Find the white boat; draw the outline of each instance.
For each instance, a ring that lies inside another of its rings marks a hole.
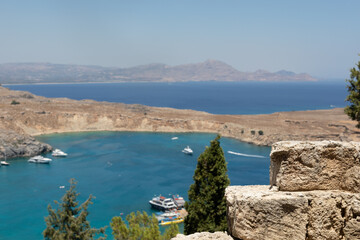
[[[191,155],[193,154],[193,150],[188,146],[181,151],[186,154]]]
[[[176,211],[171,211],[167,212],[162,212],[156,213],[156,217],[159,222],[166,219],[176,218],[180,217],[180,214]]]
[[[159,197],[155,197],[151,200],[149,202],[152,207],[160,210],[165,211],[177,208],[174,202],[171,198],[166,198],[162,196],[157,196]]]
[[[2,165],[7,166],[11,165],[5,160],[7,160],[6,155],[6,147],[4,150],[4,157],[5,159],[4,160],[0,162],[0,167]]]
[[[0,164],[5,166],[9,166],[10,164],[6,161],[1,161]]]
[[[66,157],[68,154],[64,152],[59,149],[56,149],[52,152],[52,156],[57,157]]]
[[[177,137],[172,137],[171,140],[177,140],[179,138]]]
[[[38,155],[40,156],[35,156],[29,159],[28,162],[33,163],[37,163],[48,164],[53,160],[49,158],[46,158],[42,156]]]

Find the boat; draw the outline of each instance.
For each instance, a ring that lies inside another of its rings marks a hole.
[[[56,149],[52,152],[52,156],[57,157],[66,157],[68,154],[64,152],[59,149]]]
[[[177,137],[172,137],[171,140],[177,140],[179,138]]]
[[[5,166],[9,166],[10,164],[6,161],[1,161],[0,164]]]
[[[160,212],[156,213],[156,217],[159,222],[159,223],[164,220],[168,219],[172,219],[179,218],[180,216],[180,214],[176,211],[170,211],[168,212]]]
[[[178,209],[180,209],[184,207],[185,203],[185,202],[184,198],[177,194],[178,195],[173,195],[172,198],[174,202]]]
[[[42,156],[38,155],[40,156],[35,156],[29,159],[28,162],[33,163],[37,163],[48,164],[53,160],[49,158],[46,158]]]
[[[188,146],[186,147],[181,151],[186,154],[191,155],[193,154],[193,150]]]
[[[170,219],[165,219],[160,221],[159,225],[165,226],[168,225],[172,224],[176,224],[184,222],[184,219],[179,217],[178,218]]]
[[[177,207],[174,202],[171,198],[164,198],[166,197],[159,195],[161,196],[155,197],[149,201],[150,204],[153,208],[158,209],[162,211],[173,210],[171,209],[176,209]]]

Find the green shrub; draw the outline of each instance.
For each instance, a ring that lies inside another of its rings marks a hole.
[[[21,103],[15,100],[12,100],[11,105],[16,105]]]
[[[251,134],[254,135],[255,135],[255,130],[251,130]]]
[[[265,133],[261,130],[259,130],[258,133],[259,135],[263,135]]]

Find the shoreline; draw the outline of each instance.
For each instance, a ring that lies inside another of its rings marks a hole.
[[[0,86],[0,130],[4,132],[1,137],[16,152],[26,155],[28,153],[16,148],[17,142],[7,138],[8,133],[12,132],[20,138],[47,134],[81,132],[111,131],[180,133],[212,133],[257,145],[270,146],[275,142],[287,140],[301,140],[318,141],[325,140],[348,141],[360,141],[360,130],[355,127],[356,122],[350,120],[341,107],[325,110],[318,110],[283,112],[278,112],[270,114],[244,115],[230,115],[212,114],[198,111],[156,107],[152,107],[136,104],[129,104],[106,102],[99,102],[92,100],[74,100],[63,98],[46,98],[22,91],[13,91]],[[16,100],[20,104],[12,105],[12,100]]]

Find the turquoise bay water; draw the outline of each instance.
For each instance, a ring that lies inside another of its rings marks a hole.
[[[0,168],[0,191],[2,196],[0,200],[0,239],[42,239],[41,234],[45,226],[44,217],[48,215],[46,206],[54,200],[59,200],[68,188],[68,180],[75,177],[78,182],[77,191],[81,193],[78,200],[83,201],[91,194],[95,195],[94,204],[89,208],[91,225],[97,227],[108,225],[112,217],[121,213],[125,215],[133,211],[142,210],[152,213],[148,201],[155,195],[161,194],[165,196],[172,193],[178,193],[187,198],[187,193],[196,165],[198,155],[203,152],[205,148],[215,136],[214,134],[186,134],[152,133],[110,132],[93,132],[89,133],[56,134],[37,137],[39,140],[61,149],[70,155],[66,158],[53,158],[53,162],[49,165],[40,165],[28,163],[26,158],[9,160],[12,166]],[[269,147],[261,147],[222,137],[221,142],[228,165],[228,172],[232,185],[269,184]],[[264,158],[246,157],[230,154],[226,151],[265,156]],[[181,151],[187,144],[195,151],[193,156],[184,155]],[[170,139],[175,136],[179,137],[178,141]],[[59,189],[61,185],[65,185],[65,189]],[[112,233],[109,227],[108,234]]]

